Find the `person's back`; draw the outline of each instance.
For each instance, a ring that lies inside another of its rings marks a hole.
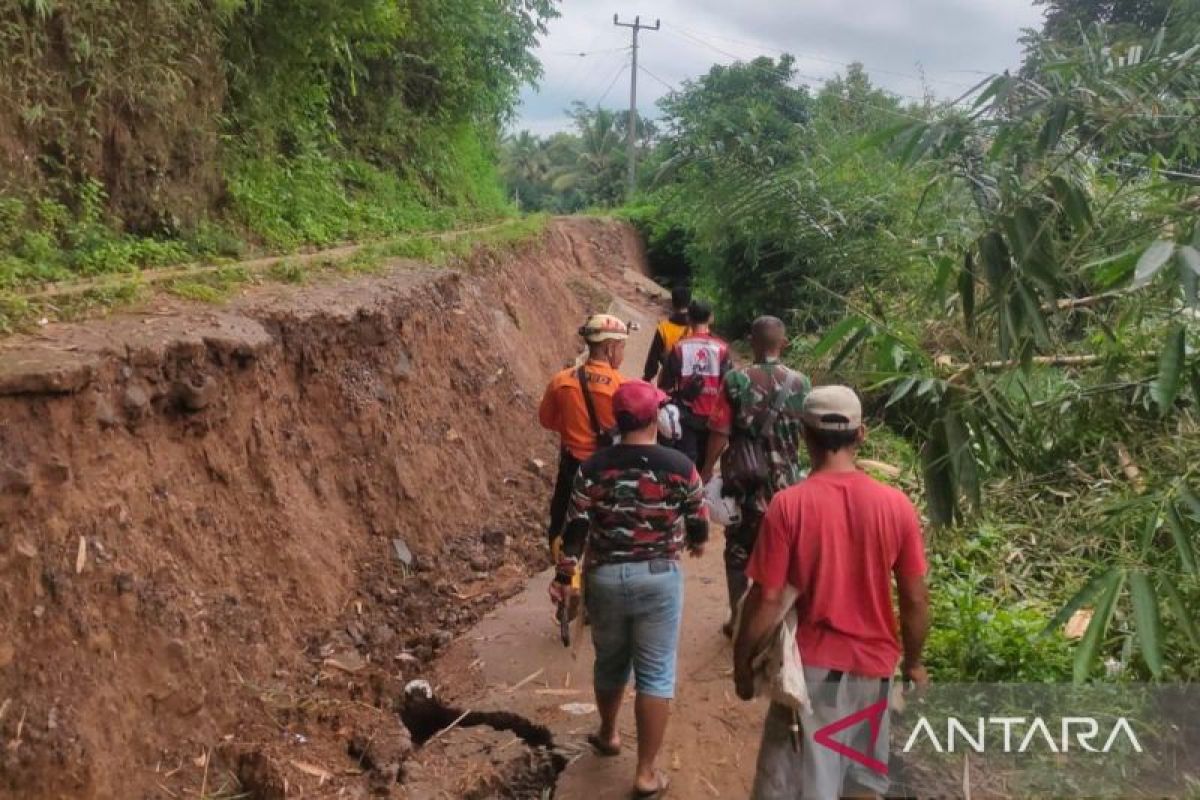
[[[811,382],[805,375],[788,367],[777,359],[772,359],[732,370],[725,376],[722,393],[709,420],[709,430],[724,432],[731,441],[746,437],[760,439],[768,470],[768,480],[755,497],[763,513],[775,493],[795,484],[801,479],[804,447],[801,418],[804,400],[811,388]],[[772,404],[779,405],[772,414]],[[768,419],[769,426],[761,430]]]
[[[623,359],[628,330],[626,323],[610,315],[600,314],[590,316],[579,331],[588,347],[588,356],[584,364],[562,370],[552,378],[543,395],[538,412],[540,425],[560,435],[559,461],[551,500],[547,536],[553,554],[556,540],[561,537],[572,483],[580,464],[607,442],[609,434],[616,424],[612,398],[624,379],[618,371]]]
[[[699,464],[707,450],[708,430],[708,419],[716,406],[723,377],[733,367],[728,345],[708,330],[713,318],[711,306],[695,300],[689,308],[689,332],[677,342],[668,359],[663,386],[681,408],[683,435],[676,447],[695,463]]]
[[[736,498],[741,518],[726,528],[724,555],[730,614],[721,631],[731,636],[733,615],[748,584],[744,571],[772,496],[802,479],[803,424],[803,402],[812,388],[808,377],[784,365],[780,359],[787,344],[785,324],[776,317],[765,315],[755,320],[750,331],[755,363],[728,371],[708,422],[709,436],[701,477],[706,482],[712,478],[720,457],[723,495]]]
[[[777,568],[786,568],[786,582],[799,590],[797,641],[804,664],[875,677],[891,677],[900,654],[892,595],[892,573],[921,574],[924,570],[919,522],[913,505],[902,492],[880,483],[862,472],[819,472],[778,494],[759,537],[786,541],[791,557]]]
[[[672,312],[668,318],[659,322],[646,359],[643,372],[643,379],[649,383],[658,375],[660,387],[666,380],[665,368],[667,359],[677,343],[688,332],[688,308],[691,302],[691,290],[685,287],[677,287],[672,292],[671,298]]]
[[[683,577],[678,555],[684,548],[694,556],[701,556],[709,533],[701,483],[695,466],[679,453],[658,445],[658,412],[668,396],[645,381],[628,381],[618,391],[613,401],[623,442],[599,452],[582,465],[575,480],[561,554],[550,596],[558,602],[572,594],[568,587],[582,558],[584,595],[595,652],[593,683],[601,728],[588,740],[601,755],[614,756],[622,750],[617,721],[631,671],[635,677],[638,763],[634,783],[635,797],[660,797],[670,780],[656,765],[674,695],[678,641],[683,607]]]
[[[615,427],[612,398],[623,379],[619,371],[604,361],[589,358],[581,367],[572,366],[561,371],[554,376],[548,386],[539,409],[539,419],[543,427],[559,433],[563,447],[582,463],[597,450],[597,438],[583,393],[580,378],[581,369],[586,379],[598,425],[603,432]]]
[[[929,680],[920,659],[928,629],[928,595],[924,578],[926,566],[919,519],[913,505],[901,492],[879,483],[856,469],[855,454],[866,436],[860,399],[849,387],[827,386],[814,389],[805,400],[803,414],[804,438],[814,470],[808,479],[773,496],[745,573],[755,583],[746,594],[734,649],[735,683],[739,698],[750,699],[754,693],[753,657],[758,646],[787,611],[786,587],[796,589],[796,642],[811,700],[810,708],[794,709],[773,701],[767,715],[757,763],[752,800],[791,800],[795,798],[879,795],[888,791],[889,689],[899,660],[903,679],[923,683]],[[820,732],[853,715],[866,713],[866,724],[850,729],[839,742],[866,758],[849,759],[818,741]],[[892,601],[893,579],[899,601],[901,648]],[[792,732],[800,731],[799,748]]]
[[[599,452],[582,465],[571,508],[589,512],[592,521],[588,543],[588,561],[592,566],[663,559],[674,560],[682,548],[685,537],[685,521],[700,514],[701,495],[695,466],[681,452],[658,445],[634,445],[618,444]]]

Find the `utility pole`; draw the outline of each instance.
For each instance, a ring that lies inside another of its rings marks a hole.
[[[656,31],[660,29],[660,20],[656,19],[654,26],[640,24],[640,16],[636,16],[633,23],[623,23],[619,21],[619,14],[614,14],[613,21],[615,26],[631,28],[632,32],[632,55],[630,101],[628,120],[627,143],[627,199],[632,198],[636,185],[636,148],[637,102],[636,95],[638,64],[638,34],[641,29]]]

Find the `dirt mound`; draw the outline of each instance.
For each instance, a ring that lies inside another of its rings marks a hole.
[[[405,684],[463,628],[521,587],[530,568],[543,566],[542,513],[554,459],[551,439],[535,427],[536,396],[547,375],[573,355],[580,315],[603,306],[609,284],[640,263],[640,247],[631,229],[599,220],[556,220],[538,241],[505,255],[480,255],[462,272],[399,265],[384,276],[299,288],[256,291],[221,309],[175,303],[95,323],[58,326],[0,346],[0,628],[0,797],[220,797],[241,791],[257,797],[387,794],[402,778],[411,741],[398,716]]]

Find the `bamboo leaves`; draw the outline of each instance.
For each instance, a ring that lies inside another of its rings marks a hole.
[[[1198,574],[1197,558],[1185,523],[1177,508],[1173,505],[1167,505],[1167,520],[1177,553],[1180,565],[1184,573],[1194,576]]]
[[[1157,596],[1146,572],[1136,571],[1129,574],[1129,579],[1136,633],[1143,658],[1154,676],[1161,677],[1163,666],[1161,647],[1161,624]]]
[[[1148,284],[1172,256],[1175,250],[1175,243],[1167,240],[1158,240],[1149,246],[1138,260],[1133,281],[1133,288],[1141,288]]]
[[[1200,629],[1191,615],[1180,592],[1169,578],[1160,582],[1160,591],[1165,598],[1168,606],[1176,622],[1182,629],[1185,635],[1198,655],[1200,655]]]
[[[1179,391],[1183,375],[1186,341],[1184,328],[1180,325],[1173,325],[1168,332],[1164,346],[1160,355],[1158,376],[1152,388],[1152,395],[1161,413],[1165,413],[1172,408]]]
[[[1075,683],[1084,683],[1091,673],[1092,665],[1098,653],[1116,605],[1117,598],[1120,593],[1126,577],[1126,571],[1120,568],[1113,567],[1104,574],[1095,587],[1097,598],[1095,610],[1086,630],[1078,645],[1075,655],[1073,672]]]
[[[1177,254],[1179,279],[1184,294],[1184,298],[1189,306],[1196,307],[1200,291],[1200,251],[1190,245],[1183,245],[1178,248]]]
[[[848,316],[827,331],[824,337],[809,351],[809,356],[815,360],[823,357],[827,354],[844,339],[853,332],[859,332],[865,327],[866,321],[858,317]]]

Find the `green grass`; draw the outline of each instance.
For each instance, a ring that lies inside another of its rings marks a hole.
[[[79,278],[131,274],[163,266],[244,258],[257,252],[289,253],[305,247],[321,248],[343,243],[393,240],[403,235],[473,227],[512,216],[484,141],[467,125],[439,132],[429,167],[418,175],[383,169],[361,160],[308,149],[288,159],[235,150],[225,160],[228,206],[219,218],[203,220],[190,227],[153,236],[124,234],[122,220],[110,216],[104,188],[96,179],[83,179],[56,199],[0,196],[0,293]],[[394,256],[430,260],[441,257],[445,247],[416,237],[392,246]]]
[[[291,259],[283,259],[272,266],[266,273],[269,278],[275,281],[283,283],[300,284],[304,283],[307,277],[305,267],[298,262]]]
[[[542,232],[549,218],[543,214],[500,222],[484,230],[457,234],[417,234],[364,245],[347,259],[285,257],[261,273],[250,273],[235,263],[225,265],[215,271],[207,271],[165,282],[161,287],[163,291],[184,299],[207,303],[223,303],[239,287],[252,282],[265,281],[296,285],[333,274],[348,276],[382,273],[396,259],[414,260],[437,266],[466,261],[479,249],[503,252],[535,237]],[[100,314],[142,299],[152,285],[145,282],[141,272],[111,273],[111,280],[85,293],[50,299],[0,290],[0,335],[32,328],[42,318],[69,320]]]

